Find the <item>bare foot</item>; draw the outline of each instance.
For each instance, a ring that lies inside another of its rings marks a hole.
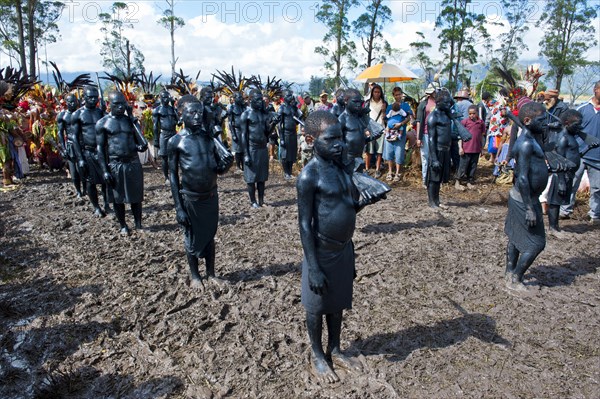
[[[200,279],[195,278],[191,278],[190,283],[190,288],[203,292],[205,290],[205,286],[203,281]]]
[[[513,291],[522,292],[528,292],[528,290],[526,286],[521,282],[516,281],[507,281],[506,283],[506,287],[511,290]]]
[[[331,357],[334,365],[338,367],[342,368],[348,371],[354,371],[363,372],[363,365],[359,360],[355,358],[349,357],[339,352],[335,353],[332,353]]]
[[[311,363],[311,372],[314,377],[320,382],[332,384],[333,383],[339,382],[340,378],[337,375],[329,365],[325,359],[314,358]]]
[[[221,289],[222,289],[228,286],[229,284],[230,283],[226,280],[218,277],[213,276],[209,276],[208,279],[209,283]]]

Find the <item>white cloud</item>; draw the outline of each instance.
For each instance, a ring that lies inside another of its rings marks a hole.
[[[215,70],[230,69],[232,65],[246,74],[275,75],[287,81],[307,82],[311,75],[324,76],[323,57],[314,53],[314,48],[322,44],[325,27],[314,20],[313,2],[254,2],[262,7],[259,21],[252,24],[254,10],[247,7],[248,3],[241,2],[231,15],[223,10],[213,11],[223,2],[187,1],[176,4],[176,14],[185,18],[186,26],[175,32],[177,66],[190,76],[201,70],[200,80],[208,80]],[[97,16],[99,12],[108,12],[113,1],[69,1],[59,23],[61,35],[59,42],[47,46],[48,59],[56,62],[65,72],[103,71],[99,41],[102,37]],[[144,53],[146,70],[170,77],[170,39],[168,31],[157,23],[162,11],[159,3],[139,1],[135,3],[126,3],[130,6],[128,18],[132,19],[134,27],[126,32],[127,37]],[[421,31],[432,45],[431,54],[432,59],[441,59],[438,35],[440,30],[435,30],[435,19],[440,9],[438,1],[389,1],[394,21],[387,26],[383,34],[393,47],[408,50],[411,42],[421,39],[415,33]],[[521,60],[538,60],[539,44],[544,31],[532,24],[524,39],[530,49],[521,52]],[[495,2],[477,2],[478,12],[484,12],[490,21],[507,22]],[[588,59],[600,59],[600,47],[596,46],[588,52]],[[494,38],[508,27],[487,25]],[[413,55],[407,50],[400,63],[410,68],[409,58]],[[293,4],[301,4],[302,9],[284,8]],[[600,33],[600,17],[593,22]],[[267,9],[265,4],[276,4],[274,9]],[[237,18],[241,23],[232,23]],[[299,9],[300,18],[295,17]]]

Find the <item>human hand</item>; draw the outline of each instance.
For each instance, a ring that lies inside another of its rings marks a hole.
[[[566,194],[567,190],[567,186],[565,181],[563,180],[565,179],[560,179],[560,180],[558,183],[558,192],[560,196],[564,196]]]
[[[136,148],[137,152],[144,152],[146,151],[148,147],[147,144],[139,144],[135,146],[137,147]]]
[[[315,270],[313,271],[309,271],[308,277],[310,290],[316,294],[321,296],[326,294],[328,290],[327,285],[328,287],[328,282],[326,277],[321,270]]]
[[[421,148],[422,147],[422,143],[421,140],[417,139],[416,144],[418,148]]]
[[[462,156],[465,154],[463,149],[462,146],[459,150],[459,155]]]
[[[249,167],[253,166],[252,165],[252,162],[250,157],[247,155],[245,155],[244,158],[244,164]]]
[[[525,218],[526,218],[527,225],[530,227],[534,227],[536,224],[536,216],[535,212],[531,209],[527,209],[526,212]]]
[[[108,172],[103,174],[103,178],[106,184],[110,185],[108,186],[113,186],[114,182],[113,176],[109,173]]]
[[[442,170],[441,169],[441,163],[438,161],[433,161],[431,164],[432,169],[436,171]]]
[[[190,223],[189,220],[187,213],[182,209],[177,209],[176,214],[176,219],[179,224],[183,226],[189,226]]]

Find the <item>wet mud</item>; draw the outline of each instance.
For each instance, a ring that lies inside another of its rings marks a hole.
[[[309,371],[310,353],[300,298],[300,269],[302,250],[298,233],[295,183],[285,181],[275,166],[266,188],[266,208],[251,209],[240,172],[229,173],[219,180],[220,224],[217,236],[217,274],[225,280],[224,284],[207,283],[203,291],[190,287],[181,229],[176,223],[170,192],[159,171],[145,166],[144,230],[121,237],[114,217],[94,218],[88,200],[76,200],[74,188],[63,175],[38,170],[18,189],[0,193],[0,398],[25,398],[475,398],[597,398],[600,387],[600,302],[598,270],[600,263],[600,227],[585,223],[586,201],[581,201],[574,218],[562,222],[564,238],[548,237],[547,247],[526,275],[527,293],[507,291],[503,281],[505,238],[503,231],[508,186],[493,186],[490,178],[481,179],[475,190],[460,191],[444,186],[440,197],[450,208],[435,213],[428,208],[426,194],[414,174],[393,185],[389,198],[359,213],[355,238],[357,262],[353,309],[345,313],[341,347],[365,365],[362,374],[337,370],[342,381],[331,385],[318,384]]]

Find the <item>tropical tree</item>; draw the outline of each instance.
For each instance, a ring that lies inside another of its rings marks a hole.
[[[496,58],[494,59],[506,67],[512,66],[517,60],[521,52],[528,49],[527,45],[523,40],[523,36],[529,29],[528,20],[532,12],[532,6],[529,0],[502,0],[502,5],[508,24],[509,31],[498,35],[500,47],[495,50]]]
[[[104,13],[98,14],[102,24],[100,30],[104,36],[101,42],[101,49],[100,54],[103,59],[103,67],[110,69],[113,75],[121,78],[126,77],[131,77],[144,71],[144,57],[140,50],[136,48],[124,34],[125,29],[129,29],[133,28],[133,24],[126,22],[127,10],[128,7],[126,3],[118,2],[114,2],[111,8],[112,14]]]
[[[38,75],[37,70],[38,49],[41,44],[56,42],[59,30],[56,22],[61,14],[64,4],[57,1],[31,0],[0,0],[0,35],[2,50],[18,63],[22,69],[23,73],[35,79]]]
[[[589,6],[587,0],[556,0],[547,2],[537,25],[544,26],[544,35],[540,43],[540,50],[539,55],[546,58],[551,68],[548,75],[555,78],[555,90],[560,90],[564,76],[572,75],[577,67],[585,65],[587,61],[585,57],[587,50],[593,47],[598,43],[596,31],[592,20],[597,17],[599,6]]]
[[[358,17],[352,24],[353,30],[356,36],[360,38],[362,47],[366,54],[366,62],[361,66],[367,68],[373,65],[373,61],[378,60],[385,62],[385,56],[391,54],[392,49],[389,43],[383,38],[382,31],[385,25],[392,21],[391,12],[390,8],[383,4],[383,0],[370,0],[367,4],[365,12]]]
[[[452,90],[456,88],[458,84],[459,78],[469,74],[463,70],[468,63],[474,64],[477,60],[478,54],[475,47],[478,42],[489,42],[489,35],[484,25],[485,17],[483,14],[476,14],[470,11],[472,0],[442,0],[441,5],[442,9],[436,20],[436,29],[441,29],[439,36],[440,40],[439,51],[445,55],[445,59],[446,65],[442,72],[448,72],[448,81],[447,86]]]
[[[576,67],[573,74],[566,76],[567,87],[570,98],[570,104],[573,105],[581,96],[589,96],[593,91],[594,84],[600,78],[600,61],[592,61]]]
[[[316,47],[315,52],[325,57],[325,69],[333,74],[333,79],[337,87],[342,84],[342,71],[347,68],[353,69],[357,67],[357,62],[353,55],[356,49],[354,42],[350,40],[349,36],[350,32],[350,26],[347,16],[350,10],[358,4],[358,0],[323,0],[323,1],[316,15],[317,20],[322,23],[329,29],[323,39],[325,45]]]
[[[435,65],[429,55],[432,46],[425,38],[424,34],[421,32],[416,32],[420,39],[419,41],[411,42],[409,45],[413,53],[411,60],[414,64],[418,65],[423,72],[424,79],[427,84],[432,81],[435,74]]]
[[[185,21],[181,18],[176,16],[174,12],[174,0],[165,0],[168,6],[168,8],[163,11],[163,16],[157,21],[160,25],[169,30],[170,34],[171,42],[171,60],[172,78],[176,76],[175,68],[177,60],[175,57],[175,40],[174,35],[175,31],[185,25]]]

